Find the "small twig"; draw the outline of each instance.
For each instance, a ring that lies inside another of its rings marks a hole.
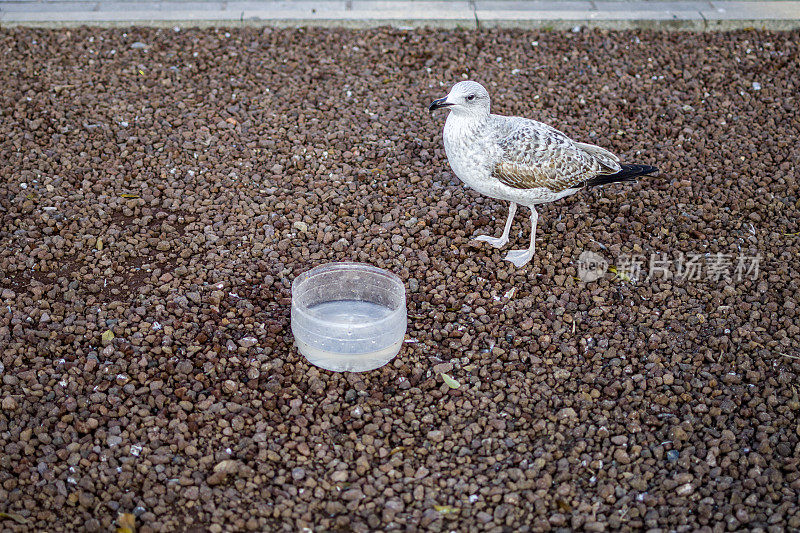
[[[788,358],[799,360],[800,360],[800,356],[790,355],[785,353],[779,352],[779,354]]]

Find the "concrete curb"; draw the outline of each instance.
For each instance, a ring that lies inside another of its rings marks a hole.
[[[0,26],[65,27],[86,25],[112,27],[131,25],[197,27],[221,26],[319,26],[361,28],[388,25],[399,27],[460,27],[474,29],[492,27],[567,29],[577,26],[623,29],[642,28],[699,31],[749,28],[787,30],[800,28],[800,1],[596,1],[452,0],[426,1],[404,0],[374,1],[363,0],[281,1],[253,2],[113,1],[32,1],[0,2]]]

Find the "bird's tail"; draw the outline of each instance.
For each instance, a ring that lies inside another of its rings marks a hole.
[[[655,167],[647,165],[633,164],[635,165],[621,165],[621,170],[613,174],[599,175],[586,181],[586,186],[594,186],[620,182],[635,182],[637,177],[655,173],[658,169]]]

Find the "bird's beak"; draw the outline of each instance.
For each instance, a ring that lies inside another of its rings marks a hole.
[[[447,102],[447,97],[439,99],[432,102],[430,106],[429,105],[429,110],[431,113],[437,109],[447,108],[455,104]]]

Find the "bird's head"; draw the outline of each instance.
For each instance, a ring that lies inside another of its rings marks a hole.
[[[486,89],[480,84],[474,81],[462,81],[454,85],[446,97],[433,101],[429,107],[429,111],[432,112],[438,109],[446,108],[459,115],[479,117],[484,116],[489,114],[490,106],[490,98]]]

